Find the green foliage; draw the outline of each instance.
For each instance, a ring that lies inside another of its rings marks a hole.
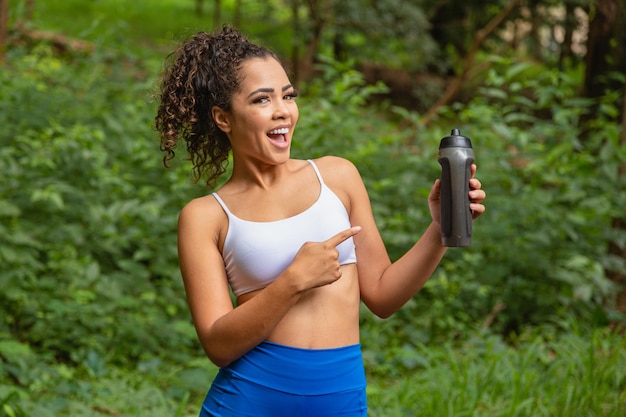
[[[177,193],[173,192],[175,178],[180,179],[181,171],[159,171],[160,153],[151,128],[152,106],[148,103],[145,85],[139,80],[111,81],[108,89],[89,80],[94,71],[102,70],[101,63],[85,62],[75,68],[50,55],[46,49],[11,60],[15,67],[1,74],[0,112],[5,126],[0,137],[0,160],[5,169],[5,180],[0,184],[1,212],[0,262],[4,266],[0,272],[0,317],[0,335],[8,334],[61,360],[77,364],[94,355],[105,361],[132,363],[148,354],[160,354],[183,344],[193,344],[193,332],[189,324],[176,262],[175,222],[177,213],[184,201],[179,198],[181,190],[193,191],[183,181],[176,185]],[[23,72],[23,77],[11,76]]]
[[[440,338],[450,334],[461,337],[466,330],[488,319],[493,330],[505,334],[518,331],[527,323],[540,323],[574,315],[582,319],[604,323],[612,317],[611,302],[617,288],[606,277],[605,270],[624,268],[623,261],[607,255],[607,243],[612,240],[624,245],[624,233],[611,228],[611,220],[622,215],[626,202],[624,194],[615,191],[625,189],[625,178],[617,173],[626,160],[626,150],[619,143],[618,96],[608,94],[598,103],[577,97],[577,75],[548,71],[535,65],[500,60],[490,73],[487,82],[475,99],[466,105],[457,104],[443,112],[439,125],[426,130],[415,127],[399,131],[397,127],[419,125],[419,115],[382,106],[364,106],[375,91],[361,88],[362,78],[348,67],[327,63],[319,80],[307,89],[307,98],[301,101],[301,122],[298,128],[297,154],[303,156],[334,154],[346,156],[357,164],[366,182],[377,221],[392,258],[397,259],[411,246],[430,222],[426,199],[432,181],[440,174],[436,158],[439,139],[449,133],[448,128],[457,127],[473,139],[479,169],[478,174],[488,193],[487,214],[476,222],[472,247],[463,249],[451,249],[432,279],[420,294],[392,318],[383,323],[363,312],[363,338],[375,337],[377,350]],[[415,137],[419,138],[416,146],[406,146]]]
[[[570,74],[546,71],[525,63],[515,64],[502,59],[494,69],[480,95],[466,106],[450,109],[473,138],[478,156],[480,177],[489,193],[489,213],[477,223],[473,256],[463,256],[455,267],[465,271],[464,280],[481,282],[484,286],[459,296],[468,302],[481,298],[488,303],[481,308],[501,302],[507,307],[499,315],[497,328],[506,331],[516,330],[524,323],[538,323],[555,316],[582,314],[585,318],[595,317],[598,308],[610,305],[615,289],[605,276],[605,269],[624,269],[623,260],[618,262],[607,254],[607,244],[612,239],[625,242],[611,227],[611,220],[622,215],[626,202],[625,195],[616,191],[625,189],[626,177],[618,175],[618,169],[626,160],[626,148],[619,144],[618,96],[606,96],[598,103],[577,97],[578,80]],[[443,266],[447,276],[450,267]]]
[[[206,384],[215,376],[215,369],[209,367],[205,359],[197,359],[189,360],[182,365],[170,360],[166,362],[155,358],[139,362],[133,368],[103,367],[101,359],[92,356],[79,367],[43,362],[32,351],[27,358],[20,358],[24,365],[30,367],[31,378],[27,383],[23,379],[18,381],[4,381],[0,377],[0,417],[43,416],[95,417],[117,415],[177,417],[197,415],[198,404],[206,393]],[[20,360],[17,354],[7,347],[7,343],[1,343],[0,354],[7,369],[14,367],[14,361]]]
[[[33,21],[38,29],[50,30],[74,38],[89,41],[96,45],[98,50],[113,47],[132,58],[139,57],[149,59],[160,53],[160,62],[172,50],[179,40],[184,39],[200,31],[211,31],[215,29],[213,17],[215,1],[204,1],[203,14],[196,14],[196,0],[138,0],[130,2],[123,0],[91,1],[75,0],[40,0],[35,4]],[[291,19],[290,7],[286,6],[282,0],[267,0],[263,2],[244,2],[239,28],[256,39],[260,38],[282,56],[287,58],[293,46],[291,34],[292,28],[288,26]],[[9,18],[14,21],[24,21],[26,12],[26,0],[16,0],[10,2]],[[221,1],[221,14],[223,24],[233,24],[235,9],[235,1]]]
[[[124,407],[133,415],[157,415],[146,400],[160,402],[161,415],[171,415],[171,402],[178,404],[189,394],[181,383],[171,392],[160,386],[145,387],[141,376],[116,375],[119,365],[143,375],[146,364],[158,364],[159,372],[173,374],[163,363],[202,357],[188,313],[177,265],[176,240],[176,215],[184,203],[200,190],[192,187],[188,174],[180,165],[169,171],[161,168],[161,155],[152,125],[154,109],[150,99],[150,84],[135,75],[142,73],[139,65],[130,74],[100,56],[66,61],[54,56],[48,48],[40,47],[29,53],[18,49],[11,52],[9,67],[0,73],[0,118],[4,128],[0,134],[0,163],[4,168],[0,189],[0,329],[0,416],[52,415],[108,415],[107,407]],[[121,398],[120,385],[132,384],[133,394],[144,398],[139,412],[135,397]],[[112,393],[92,403],[89,397],[102,390]],[[32,403],[29,392],[42,399]],[[191,372],[195,365],[179,372]]]
[[[346,156],[358,166],[369,192],[376,218],[392,259],[397,259],[417,240],[430,221],[426,198],[440,168],[436,161],[438,141],[456,126],[473,139],[480,177],[488,194],[487,213],[475,223],[472,247],[451,250],[423,291],[391,318],[383,321],[362,310],[362,339],[370,383],[371,415],[483,415],[590,415],[617,416],[624,411],[625,365],[623,337],[606,331],[575,327],[572,323],[606,324],[615,288],[607,281],[604,270],[624,268],[623,261],[607,256],[607,242],[626,243],[625,234],[610,227],[612,218],[623,216],[625,179],[617,169],[626,163],[625,147],[619,143],[619,92],[609,92],[597,102],[577,97],[580,73],[557,73],[536,65],[493,58],[494,65],[483,88],[470,103],[453,105],[439,115],[438,125],[423,129],[417,114],[372,101],[384,86],[366,86],[350,63],[322,62],[320,78],[305,86],[293,157],[309,158],[327,154]],[[163,170],[156,133],[151,129],[154,107],[150,97],[160,60],[123,44],[120,51],[102,47],[89,57],[58,57],[48,48],[12,49],[0,74],[0,161],[3,171],[0,191],[0,416],[195,415],[215,368],[208,363],[198,345],[186,306],[176,258],[176,217],[184,202],[207,191],[191,184],[189,167],[181,163]],[[96,43],[121,42],[112,31]],[[118,2],[102,2],[84,7],[104,7]],[[490,330],[475,331],[484,322]]]
[[[350,63],[339,63],[328,60],[319,66],[322,75],[305,88],[305,96],[299,102],[301,106],[297,137],[294,146],[294,156],[299,157],[313,157],[330,154],[346,157],[356,164],[368,189],[379,227],[383,232],[392,258],[397,259],[425,228],[430,221],[426,200],[431,184],[430,180],[436,178],[436,147],[438,143],[434,141],[415,152],[406,152],[405,141],[412,135],[412,131],[398,131],[393,114],[389,114],[387,103],[374,104],[371,100],[374,95],[385,91],[385,85],[365,85],[362,75],[353,69]]]
[[[126,49],[132,50],[134,54],[141,54],[147,40],[158,45],[182,38],[200,30],[210,30],[211,20],[204,16],[195,14],[195,1],[161,0],[157,2],[151,1],[138,1],[108,0],[104,2],[95,1],[87,2],[80,0],[66,0],[61,2],[57,1],[38,1],[34,8],[34,19],[40,27],[60,31],[68,36],[93,42],[99,45],[122,45]],[[13,20],[24,19],[26,1],[11,2]],[[146,50],[146,54],[152,54],[153,50]],[[176,20],[176,24],[172,25],[171,20]]]
[[[373,375],[368,379],[378,381],[368,387],[369,402],[373,405],[369,414],[374,417],[445,416],[516,416],[520,417],[553,416],[597,416],[616,417],[624,415],[626,395],[626,355],[623,335],[606,330],[580,329],[562,336],[555,336],[551,329],[540,328],[522,334],[513,346],[507,345],[498,337],[480,334],[468,338],[461,349],[447,342],[442,345],[422,345],[395,351],[398,360],[411,365],[410,372]]]
[[[371,3],[366,6],[361,2],[350,0],[339,0],[332,3],[334,18],[328,30],[333,38],[328,44],[334,44],[335,49],[340,44],[341,51],[348,57],[359,57],[360,62],[383,62],[390,67],[407,69],[411,72],[421,71],[429,66],[435,66],[436,43],[429,32],[431,25],[428,19],[428,15],[431,10],[426,9],[424,2],[400,2],[393,0],[381,0]]]

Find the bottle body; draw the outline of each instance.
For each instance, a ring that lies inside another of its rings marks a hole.
[[[459,130],[454,128],[451,135],[442,139],[440,144],[438,160],[442,168],[441,179],[441,223],[442,245],[450,247],[456,247],[469,246],[471,242],[472,230],[472,214],[469,206],[470,202],[469,195],[469,180],[471,176],[471,166],[474,161],[474,155],[470,139],[460,135]]]

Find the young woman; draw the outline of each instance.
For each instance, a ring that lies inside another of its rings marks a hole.
[[[441,244],[439,218],[439,181],[434,182],[428,200],[432,221],[422,237],[405,255],[392,264],[375,223],[366,189],[355,166],[343,158],[327,156],[314,160],[291,160],[290,149],[299,115],[295,90],[277,56],[267,49],[251,42],[231,27],[212,34],[199,33],[180,46],[162,81],[156,124],[167,162],[178,142],[184,141],[191,156],[196,178],[206,178],[210,187],[223,172],[232,151],[232,176],[217,192],[189,202],[180,213],[178,238],[180,264],[188,302],[198,336],[208,358],[220,368],[203,404],[200,416],[274,417],[281,416],[367,416],[364,372],[359,341],[359,306],[361,301],[379,317],[389,317],[421,288],[437,266],[446,250]],[[470,207],[476,217],[484,212],[482,201],[486,197],[477,178],[470,179]],[[231,303],[230,290],[236,297],[236,306]]]

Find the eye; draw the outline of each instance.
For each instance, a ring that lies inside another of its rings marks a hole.
[[[253,103],[263,104],[268,102],[269,100],[269,96],[257,96],[253,101]]]
[[[295,90],[291,90],[293,91],[288,92],[284,95],[284,99],[288,100],[292,100],[298,97],[298,92]]]

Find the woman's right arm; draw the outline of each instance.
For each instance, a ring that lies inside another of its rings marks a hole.
[[[192,201],[183,208],[179,217],[178,234],[179,261],[188,303],[200,342],[210,360],[218,366],[223,367],[242,356],[268,337],[291,308],[308,289],[333,282],[340,277],[336,245],[358,232],[358,228],[348,229],[324,242],[305,244],[298,253],[295,260],[275,281],[246,302],[234,309],[231,299],[223,260],[218,246],[220,230],[226,226],[227,218],[217,203],[210,198],[201,198]]]
[[[226,217],[216,209],[208,198],[201,198],[192,201],[184,207],[179,216],[178,231],[178,243],[179,261],[188,303],[196,331],[202,346],[210,360],[218,366],[223,367],[240,357],[264,340],[299,298],[297,291],[290,285],[288,280],[283,280],[276,285],[269,286],[252,299],[237,308],[233,308],[222,256],[218,248],[219,230]]]

